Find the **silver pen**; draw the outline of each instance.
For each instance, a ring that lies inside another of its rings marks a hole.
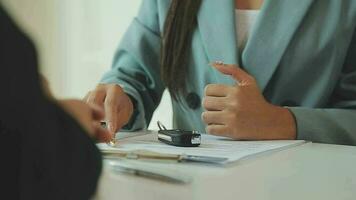
[[[143,177],[156,180],[169,182],[179,184],[186,184],[191,182],[192,178],[186,175],[179,174],[178,176],[176,172],[167,172],[167,170],[162,170],[146,168],[147,169],[126,165],[122,163],[114,162],[110,162],[109,164],[114,173],[119,173],[126,174]]]

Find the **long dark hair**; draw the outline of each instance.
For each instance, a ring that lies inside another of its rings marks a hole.
[[[190,54],[191,43],[193,32],[197,25],[197,14],[201,4],[201,0],[172,0],[165,22],[161,43],[161,52],[160,63],[161,77],[174,100],[178,100],[178,93],[186,94],[186,76],[188,69],[188,61]]]

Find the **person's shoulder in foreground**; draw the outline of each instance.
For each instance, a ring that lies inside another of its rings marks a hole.
[[[31,42],[17,27],[0,5],[0,89],[1,93],[0,104],[0,131],[2,143],[0,150],[2,162],[1,177],[2,186],[6,186],[1,194],[1,198],[12,199],[88,199],[94,195],[101,169],[101,156],[92,139],[87,133],[87,129],[81,124],[77,123],[75,114],[69,115],[64,111],[54,99],[52,100],[45,95],[41,87],[40,77],[37,71],[37,58],[35,48]]]

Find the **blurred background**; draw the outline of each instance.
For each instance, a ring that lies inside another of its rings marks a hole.
[[[58,98],[83,98],[88,91],[94,89],[104,72],[110,69],[113,56],[120,41],[127,28],[137,13],[142,0],[1,0],[1,2],[15,20],[20,26],[31,38],[35,42],[39,54],[40,68],[41,71],[49,81],[53,92]],[[150,126],[151,129],[157,129],[155,122],[158,120],[162,121],[167,127],[172,127],[172,112],[169,94],[165,92],[161,104],[155,113]]]

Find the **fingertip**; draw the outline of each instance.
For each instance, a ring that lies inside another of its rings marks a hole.
[[[214,61],[208,64],[212,66],[224,65],[224,62],[222,61]]]
[[[220,64],[215,62],[214,63],[210,63],[209,65],[214,68],[218,70],[219,71],[221,71],[224,64]]]
[[[216,67],[216,63],[212,62],[214,63],[209,63],[208,65],[212,67]]]
[[[229,64],[213,63],[213,67],[223,74],[231,76],[234,79],[239,83],[242,82],[249,77],[249,74],[243,70],[243,69],[238,66],[234,64]]]
[[[230,67],[222,65],[214,65],[212,66],[220,72],[226,75],[232,75],[233,73],[233,69]]]
[[[97,126],[95,132],[95,137],[98,142],[109,142],[114,138],[112,134],[106,129],[99,126]]]
[[[215,61],[209,64],[209,65],[215,68],[220,69],[226,68],[231,65],[227,64],[223,63],[225,62],[219,61]]]

